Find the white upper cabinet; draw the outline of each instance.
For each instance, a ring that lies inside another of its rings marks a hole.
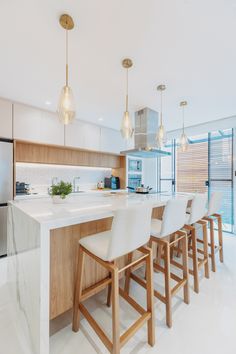
[[[81,148],[86,149],[99,151],[100,149],[100,127],[92,124],[87,123],[77,120],[76,120],[71,124],[67,125],[65,128],[65,145],[71,147]]]
[[[9,101],[0,99],[0,138],[3,138],[12,139],[12,103]]]
[[[47,144],[62,145],[64,145],[64,125],[60,122],[56,113],[49,112],[45,111],[42,111],[42,115],[41,119],[42,123],[41,124],[40,132],[41,138],[40,136],[40,141]]]
[[[121,151],[126,149],[126,145],[125,141],[122,137],[120,131],[115,130],[108,128],[102,127],[101,130],[101,151],[114,153],[119,154]]]
[[[23,105],[21,104],[14,104],[13,117],[13,135],[15,139],[25,140],[29,141],[38,142],[40,141],[40,132],[41,118],[42,114],[41,110]]]
[[[60,123],[57,118],[56,114],[48,112],[35,108],[20,104],[14,104],[14,130],[13,134],[15,139],[17,139],[48,144],[64,145],[64,125]]]

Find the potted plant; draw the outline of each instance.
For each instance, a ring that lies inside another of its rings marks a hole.
[[[65,202],[66,198],[72,191],[72,185],[73,184],[62,181],[60,183],[52,185],[51,187],[50,194],[52,197],[53,202],[57,204],[60,204]]]

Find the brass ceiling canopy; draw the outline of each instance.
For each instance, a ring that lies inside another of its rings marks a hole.
[[[62,27],[67,30],[72,30],[74,27],[74,22],[71,16],[67,14],[63,14],[62,16],[61,14],[59,21]]]
[[[180,101],[180,106],[183,107],[183,106],[187,106],[187,101],[182,101],[181,103]]]
[[[131,68],[133,65],[133,63],[131,59],[127,58],[125,58],[122,62],[122,66],[127,69]]]
[[[159,91],[164,91],[166,88],[167,87],[163,84],[159,85],[157,87],[158,92]]]

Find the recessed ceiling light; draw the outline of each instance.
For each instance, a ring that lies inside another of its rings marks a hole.
[[[104,120],[103,117],[99,117],[98,120],[99,121],[103,121]]]
[[[51,106],[51,102],[49,101],[45,101],[45,104],[49,106],[50,104]]]

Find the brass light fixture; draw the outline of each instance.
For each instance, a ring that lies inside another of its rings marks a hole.
[[[162,84],[158,86],[157,87],[157,91],[160,91],[161,100],[160,103],[160,124],[158,128],[156,137],[157,145],[160,148],[162,148],[164,144],[165,146],[166,140],[166,134],[165,129],[163,123],[162,102],[162,97],[163,91],[167,90],[166,89],[166,86]]]
[[[182,152],[186,152],[188,148],[188,144],[189,144],[187,135],[185,133],[185,108],[187,105],[187,101],[182,101],[181,103],[180,101],[180,106],[182,109],[182,123],[183,121],[182,133],[180,139],[180,148]]]
[[[65,125],[72,123],[72,122],[75,118],[75,108],[74,99],[73,95],[72,90],[69,86],[68,81],[69,75],[68,54],[68,31],[73,29],[74,27],[74,23],[72,17],[67,14],[62,14],[59,20],[60,24],[66,31],[66,83],[64,87],[62,89],[58,105],[58,110],[57,110],[60,121]]]
[[[122,120],[121,129],[121,133],[123,138],[127,140],[131,138],[133,134],[134,130],[132,127],[132,121],[129,113],[128,106],[128,88],[129,90],[128,83],[129,83],[128,79],[129,79],[128,75],[128,71],[133,65],[133,63],[131,59],[127,58],[122,61],[122,65],[126,70],[126,102],[124,115]]]

